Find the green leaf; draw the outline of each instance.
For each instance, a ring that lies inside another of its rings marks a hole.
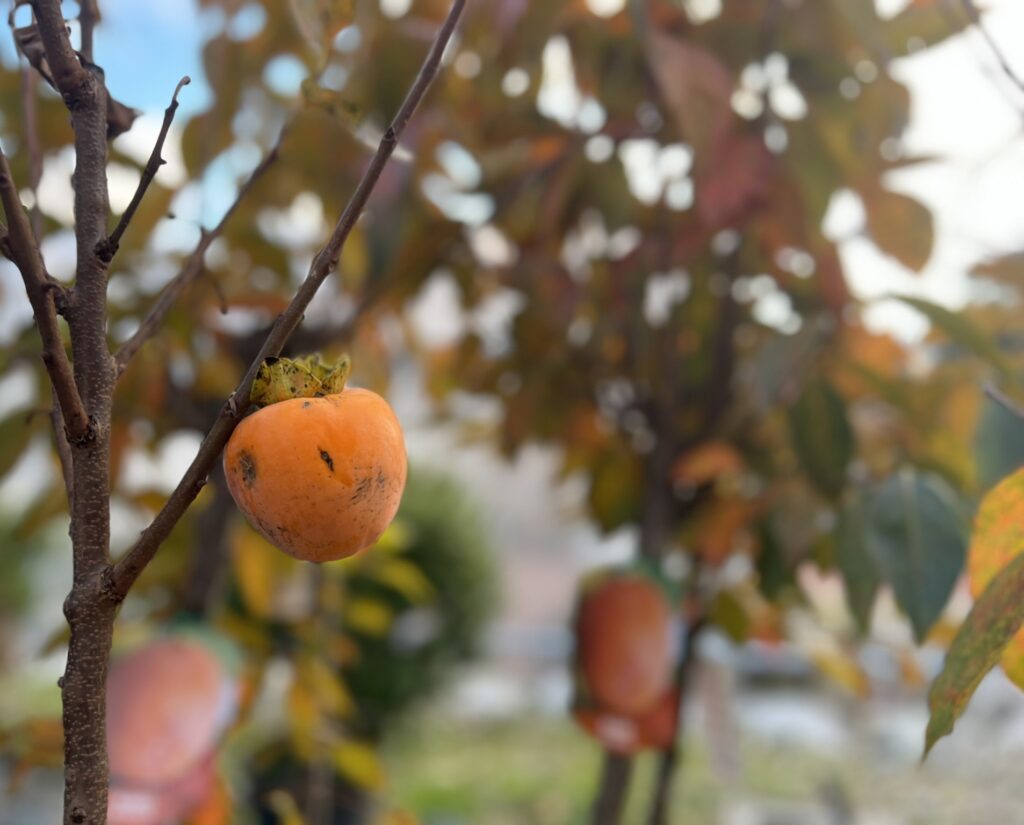
[[[890,294],[887,298],[900,301],[916,309],[927,317],[935,327],[941,330],[952,340],[993,366],[1007,379],[1015,382],[1015,374],[993,339],[976,326],[964,316],[926,300],[906,295]]]
[[[983,492],[988,490],[1002,479],[1024,465],[1024,420],[998,402],[986,396],[975,434],[973,446],[979,486]]]
[[[869,629],[872,610],[879,583],[878,570],[868,548],[866,510],[864,501],[859,496],[847,502],[840,514],[836,531],[836,542],[837,562],[844,579],[848,605],[860,631],[865,634]]]
[[[874,495],[868,509],[866,536],[869,550],[882,579],[892,586],[897,601],[910,620],[916,640],[921,643],[943,610],[964,564],[965,544],[955,496],[939,478],[904,469],[891,477]]]
[[[942,670],[930,689],[928,700],[930,717],[925,736],[924,759],[938,739],[952,732],[956,719],[960,717],[981,680],[998,661],[1004,649],[1024,622],[1024,554],[1019,554],[994,578],[975,604],[958,632],[948,653]]]
[[[21,409],[0,422],[0,468],[0,478],[7,474],[16,463],[30,443],[31,437],[37,428],[39,420],[47,420],[45,415],[32,415]]]
[[[820,379],[809,382],[789,412],[789,425],[793,446],[803,467],[815,485],[831,498],[837,497],[845,486],[847,468],[854,454],[854,435],[847,418],[843,400],[830,384]]]
[[[867,227],[872,238],[881,250],[912,270],[918,271],[928,262],[933,246],[934,230],[931,212],[917,200],[902,194],[883,189],[879,187],[866,195],[865,200]]]

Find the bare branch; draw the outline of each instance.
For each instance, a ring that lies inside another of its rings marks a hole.
[[[70,506],[73,493],[73,456],[71,446],[67,437],[62,409],[58,398],[54,395],[53,404],[49,413],[53,430],[56,450],[60,461],[65,488]]]
[[[465,5],[465,0],[454,0],[448,15],[438,32],[417,77],[354,192],[325,247],[314,257],[308,274],[289,305],[276,321],[257,356],[201,444],[194,460],[162,509],[132,548],[107,571],[106,591],[113,602],[121,600],[204,485],[207,477],[246,408],[253,379],[259,366],[267,357],[278,355],[302,319],[303,313],[321,285],[335,267],[347,237],[362,212],[388,159],[396,147],[404,129],[438,72],[445,49],[454,31]]]
[[[1019,91],[1024,92],[1024,81],[1011,66],[1001,48],[996,42],[985,25],[979,12],[973,0],[962,0],[962,4],[967,15],[985,40],[1006,77],[1016,86]]]
[[[90,79],[90,72],[81,64],[68,38],[65,22],[59,2],[47,2],[43,0],[32,0],[31,4],[38,21],[38,31],[45,53],[50,75],[56,88],[64,97],[70,108],[72,103],[80,93],[80,87]]]
[[[984,393],[987,396],[1012,415],[1020,419],[1024,419],[1024,410],[997,387],[993,384],[988,383],[984,387]]]
[[[23,39],[14,28],[13,19],[17,8],[16,4],[10,14],[10,22],[15,48],[20,57],[24,57],[27,64],[22,71],[20,80],[22,111],[25,125],[24,132],[25,142],[29,158],[29,185],[33,193],[34,201],[30,210],[30,222],[37,242],[42,238],[42,216],[38,203],[38,186],[42,172],[42,155],[38,131],[38,105],[37,94],[39,75],[33,70],[32,61],[24,51],[22,45]]]
[[[128,226],[158,170],[166,162],[162,157],[162,150],[172,122],[179,104],[178,96],[182,88],[191,82],[190,77],[184,76],[177,85],[172,96],[171,102],[165,111],[163,122],[156,142],[144,169],[135,193],[110,236],[100,243],[97,253],[109,264],[118,249],[120,240]],[[90,3],[86,2],[83,6],[83,16],[86,7]]]
[[[100,17],[97,0],[80,0],[80,8],[79,19],[81,38],[81,56],[89,63],[93,63],[93,35],[95,24],[99,21]]]
[[[242,186],[233,202],[213,229],[202,231],[200,240],[180,271],[165,287],[135,332],[117,351],[114,358],[116,375],[122,374],[131,359],[148,339],[155,334],[183,291],[202,273],[206,251],[220,235],[228,221],[258,181],[276,161],[289,127],[285,125],[276,142],[259,163]]]
[[[8,225],[6,248],[22,275],[42,341],[44,362],[56,395],[65,413],[68,436],[72,441],[88,441],[91,431],[90,422],[78,390],[60,332],[51,288],[40,251],[27,216],[19,199],[6,156],[0,151],[0,195]]]

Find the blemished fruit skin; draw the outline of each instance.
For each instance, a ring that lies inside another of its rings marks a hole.
[[[295,558],[315,562],[327,562],[351,556],[374,544],[395,517],[407,478],[407,458],[402,430],[393,410],[382,397],[366,389],[347,388],[340,393],[312,398],[294,398],[269,405],[242,420],[231,437],[224,452],[224,467],[230,493],[249,521],[268,541]]]
[[[192,817],[212,800],[218,789],[215,754],[211,752],[182,778],[168,785],[140,787],[114,783],[109,790],[108,803],[107,825],[169,825]]]
[[[237,685],[211,650],[197,640],[173,636],[156,640],[115,660],[107,679],[107,733],[110,770],[113,783],[136,788],[156,788],[183,780],[210,754],[235,713],[237,702]]]
[[[648,749],[662,750],[670,747],[676,736],[681,694],[677,689],[669,689],[659,698],[653,707],[637,718],[616,714],[597,708],[578,708],[573,711],[574,719],[581,728],[610,751],[625,755],[632,755]]]
[[[593,704],[614,714],[635,717],[652,708],[670,685],[672,676],[671,638],[673,617],[669,601],[660,587],[645,575],[608,578],[583,595],[577,616],[576,627],[578,663]]]

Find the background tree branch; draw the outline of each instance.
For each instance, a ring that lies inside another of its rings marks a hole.
[[[127,228],[159,168],[166,163],[162,156],[162,150],[170,127],[179,104],[178,96],[182,88],[192,82],[189,76],[184,76],[178,83],[173,93],[171,102],[165,111],[164,119],[154,147],[143,171],[136,191],[111,234],[100,244],[99,253],[108,265],[118,250],[120,240]]]
[[[205,255],[212,243],[220,236],[231,217],[259,180],[278,159],[281,147],[288,131],[288,124],[281,131],[277,140],[255,168],[240,189],[236,197],[219,221],[211,230],[203,230],[198,243],[181,270],[165,287],[132,336],[119,347],[114,358],[117,377],[121,375],[129,362],[147,340],[157,333],[164,320],[182,293],[203,271]],[[165,115],[165,125],[169,123]]]

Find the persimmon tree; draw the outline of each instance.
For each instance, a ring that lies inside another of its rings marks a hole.
[[[177,89],[168,109],[164,126],[131,203],[111,230],[107,182],[108,140],[131,127],[132,112],[109,96],[93,45],[93,32],[99,16],[95,2],[84,1],[78,23],[81,38],[75,49],[59,3],[40,0],[22,4],[31,8],[33,22],[16,30],[16,40],[32,71],[59,93],[70,116],[75,158],[74,195],[76,262],[73,282],[68,285],[50,276],[40,250],[41,238],[19,196],[18,185],[6,157],[0,156],[0,191],[7,223],[3,249],[22,274],[42,345],[42,356],[52,388],[54,432],[65,477],[73,551],[74,583],[63,607],[70,627],[67,664],[62,680],[65,782],[64,822],[100,824],[106,820],[108,775],[105,736],[105,683],[115,615],[130,589],[204,485],[227,440],[248,406],[249,391],[258,366],[268,357],[279,355],[321,285],[336,267],[343,248],[412,115],[434,78],[465,3],[457,0],[441,26],[412,85],[386,130],[326,244],[312,259],[308,273],[263,340],[247,372],[229,396],[182,479],[136,542],[115,561],[110,554],[110,462],[113,400],[116,382],[146,341],[157,333],[177,298],[201,273],[205,254],[233,211],[229,209],[218,227],[204,233],[185,267],[165,288],[133,334],[112,351],[108,335],[108,277],[121,243],[160,165],[162,144],[176,108]],[[240,191],[240,200],[275,159],[275,148]],[[38,150],[28,135],[28,162],[36,168],[28,185],[38,184]],[[71,347],[65,345],[60,317],[66,320]],[[31,96],[35,82],[26,81]]]
[[[499,41],[471,27],[467,34],[486,52],[473,98],[446,100],[450,118],[469,124],[458,140],[479,165],[473,190],[491,197],[495,211],[471,255],[439,257],[470,320],[454,344],[422,348],[440,408],[467,391],[492,398],[500,412],[490,434],[508,455],[537,440],[560,448],[564,473],[587,484],[587,514],[602,530],[632,529],[638,556],[677,572],[688,592],[689,650],[702,628],[715,625],[735,638],[780,639],[783,611],[802,601],[794,571],[807,563],[842,574],[857,627],[867,628],[878,587],[890,586],[920,643],[937,622],[961,572],[964,556],[961,492],[972,491],[973,469],[967,447],[983,374],[1004,375],[1003,360],[971,322],[924,301],[906,299],[935,325],[936,340],[952,338],[980,359],[947,358],[926,377],[912,375],[907,350],[863,325],[861,304],[850,293],[834,240],[822,228],[829,206],[841,191],[863,204],[864,225],[852,228],[912,271],[931,256],[932,217],[924,205],[891,187],[894,172],[917,162],[900,148],[910,106],[909,92],[892,71],[894,58],[952,36],[968,21],[936,6],[918,3],[887,19],[866,3],[727,3],[708,17],[674,3],[633,4],[602,19],[582,3],[520,7],[494,16],[510,35]],[[628,757],[608,754],[593,811],[594,823],[619,822],[631,769]],[[647,822],[669,821],[669,789],[681,754],[676,743],[663,752]],[[857,690],[863,677],[851,656],[856,633],[853,628],[816,656]],[[497,332],[476,322],[474,313],[492,303],[509,307],[507,326]],[[557,76],[563,85],[563,106],[544,87]],[[516,114],[515,142],[495,123]],[[691,674],[687,653],[679,668],[680,682]],[[939,397],[960,397],[962,406],[936,404]]]

